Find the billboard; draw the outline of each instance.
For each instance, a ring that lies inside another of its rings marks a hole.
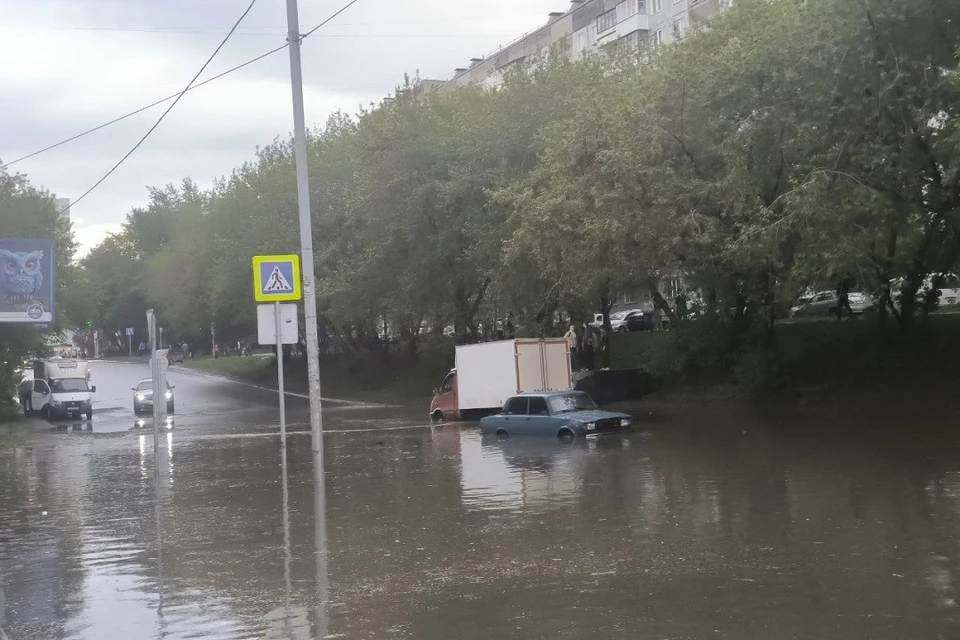
[[[0,238],[0,323],[24,323],[49,324],[53,322],[55,306],[55,257],[53,241],[48,239],[9,239]]]

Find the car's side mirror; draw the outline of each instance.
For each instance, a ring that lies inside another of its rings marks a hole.
[[[438,395],[439,393],[439,388],[435,387],[434,387],[432,391],[434,395]]]
[[[172,390],[176,388],[176,386],[174,385],[170,387],[171,389]]]
[[[137,389],[135,388],[131,388],[132,391],[137,391]]]
[[[94,385],[93,387],[92,385],[90,391],[94,393],[97,391],[97,387]]]

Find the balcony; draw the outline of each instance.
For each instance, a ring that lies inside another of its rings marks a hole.
[[[701,25],[711,20],[725,9],[729,4],[729,0],[690,0],[689,5],[689,11],[691,26]]]

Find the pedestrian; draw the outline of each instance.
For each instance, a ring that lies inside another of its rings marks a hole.
[[[581,337],[581,366],[582,370],[593,370],[594,362],[595,328],[584,320],[583,325],[583,333]]]
[[[837,307],[836,311],[838,320],[842,319],[845,309],[848,316],[853,316],[852,309],[849,300],[849,280],[846,278],[841,278],[838,284],[836,293],[837,295]]]
[[[652,312],[653,328],[654,331],[659,331],[663,329],[662,320],[662,310],[659,306],[655,304]]]
[[[608,354],[608,335],[605,327],[601,325],[597,327],[594,333],[594,368],[596,365],[596,360],[598,355],[601,367],[604,371],[609,369]]]
[[[219,358],[219,346],[215,344],[213,346],[213,358],[215,359]]]
[[[687,314],[687,297],[681,292],[675,297],[675,311],[678,321],[683,322]]]
[[[567,342],[570,355],[571,366],[571,370],[577,370],[579,363],[577,357],[577,343],[578,341],[575,327],[572,323],[564,336],[564,337]]]

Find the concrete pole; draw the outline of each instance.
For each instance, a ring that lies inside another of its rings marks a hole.
[[[322,454],[314,457],[323,464],[323,455],[320,373],[314,257],[307,158],[307,146],[303,98],[300,32],[297,0],[287,0],[288,39],[289,47],[294,125],[294,140],[301,248],[301,259],[308,368],[311,431],[313,452]],[[322,472],[319,477],[322,482],[324,476]],[[318,492],[324,487],[316,487]]]

